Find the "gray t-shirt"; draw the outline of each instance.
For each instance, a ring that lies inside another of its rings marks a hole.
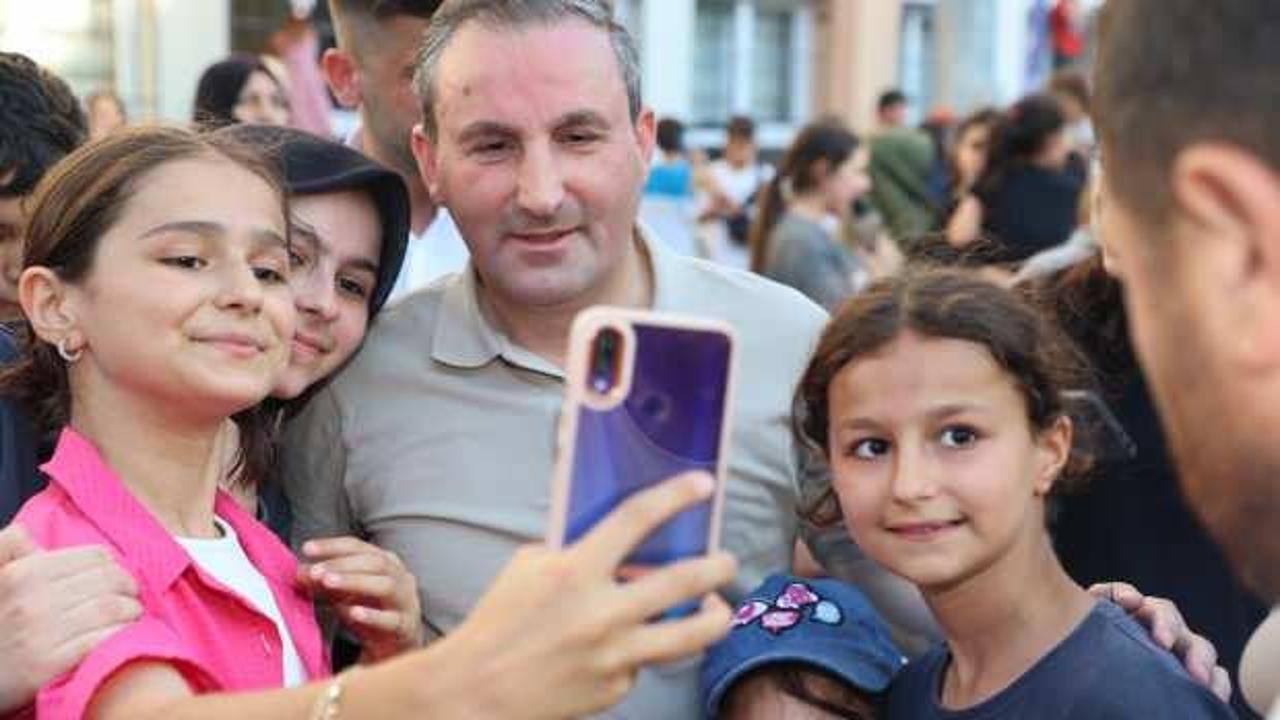
[[[837,243],[830,230],[810,219],[786,212],[770,233],[769,247],[762,274],[769,278],[798,290],[816,303],[832,310],[857,290],[855,278],[861,271],[860,264],[852,252]]]
[[[554,443],[563,390],[562,371],[517,345],[485,320],[478,308],[474,273],[469,270],[406,299],[380,316],[364,348],[345,371],[314,397],[287,429],[284,463],[286,489],[293,505],[295,541],[353,531],[400,555],[418,579],[424,616],[431,629],[445,633],[459,624],[520,545],[543,538],[549,505]],[[794,291],[751,274],[676,255],[656,241],[642,241],[654,268],[655,309],[723,319],[735,327],[738,337],[733,426],[721,545],[740,560],[740,574],[725,594],[734,602],[770,573],[789,566],[795,538],[799,465],[788,422],[792,395],[827,315]],[[608,718],[697,718],[699,709],[697,661],[642,671],[636,688]]]

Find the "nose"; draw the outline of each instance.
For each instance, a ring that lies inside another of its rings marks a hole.
[[[893,473],[891,480],[891,487],[893,499],[901,503],[911,504],[931,498],[937,494],[936,469],[924,451],[903,446],[894,456]]]
[[[228,263],[222,267],[218,277],[219,284],[218,293],[215,303],[221,309],[236,311],[248,314],[255,314],[261,310],[264,297],[262,282],[256,275],[252,266],[247,263]]]
[[[529,144],[523,154],[519,171],[518,204],[520,209],[532,216],[540,218],[549,218],[555,215],[565,197],[563,177],[555,153],[548,144]]]
[[[295,272],[291,284],[294,294],[295,306],[299,314],[319,318],[326,321],[332,321],[336,318],[338,309],[337,291],[330,275],[323,267],[317,265],[305,272]]]

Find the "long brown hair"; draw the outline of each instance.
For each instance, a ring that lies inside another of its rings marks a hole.
[[[773,178],[761,191],[758,214],[749,232],[750,266],[754,272],[762,272],[768,260],[772,232],[787,210],[787,191],[801,193],[816,189],[824,177],[815,172],[818,163],[825,162],[827,175],[833,173],[857,151],[860,141],[852,131],[835,121],[821,121],[804,128],[792,143]]]
[[[827,326],[796,391],[792,427],[801,445],[824,458],[830,458],[828,392],[835,377],[844,367],[881,349],[907,331],[927,337],[963,340],[982,346],[1015,382],[1024,400],[1030,426],[1037,431],[1046,430],[1061,417],[1070,416],[1065,390],[1093,390],[1093,379],[1086,360],[1052,320],[1045,316],[1030,300],[964,270],[923,268],[879,281],[848,302]],[[1071,457],[1054,487],[1054,493],[1068,489],[1088,473],[1093,464],[1086,433],[1077,432]],[[806,520],[822,526],[838,521],[842,515],[833,489],[826,488],[801,510]]]
[[[25,232],[23,267],[48,267],[67,283],[81,283],[91,271],[100,239],[115,225],[145,175],[172,161],[210,156],[226,159],[266,180],[279,196],[284,228],[289,228],[287,198],[273,166],[253,148],[222,134],[200,134],[175,128],[143,127],[127,129],[79,148],[52,168],[38,185],[31,203],[32,211]],[[72,401],[66,365],[53,346],[37,338],[29,325],[25,328],[21,359],[0,371],[0,394],[15,397],[29,408],[39,434],[47,440],[70,421]],[[234,474],[255,481],[267,477],[272,463],[274,427],[269,412],[260,405],[235,415],[241,441]]]

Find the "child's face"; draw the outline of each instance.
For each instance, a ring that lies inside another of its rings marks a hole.
[[[288,359],[295,315],[287,279],[289,264],[281,199],[263,179],[229,161],[211,157],[172,161],[143,176],[112,227],[102,236],[90,272],[80,284],[68,285],[65,307],[87,344],[85,358],[72,366],[72,384],[87,387],[163,407],[166,412],[188,411],[207,419],[224,417],[265,399]]]
[[[381,225],[375,206],[366,191],[347,191],[294,197],[291,208],[295,221],[292,252],[293,264],[291,281],[298,318],[289,365],[281,376],[273,394],[278,398],[291,399],[300,395],[312,385],[334,373],[359,348],[368,327],[370,300],[376,285],[381,241]]]
[[[1070,424],[1065,419],[1041,434],[1032,431],[1021,391],[983,346],[963,340],[924,338],[908,331],[875,354],[854,361],[836,374],[829,391],[831,461],[835,486],[847,525],[859,547],[878,563],[924,588],[952,586],[988,569],[1013,549],[1044,540],[1044,498],[1065,461],[1070,447]]]

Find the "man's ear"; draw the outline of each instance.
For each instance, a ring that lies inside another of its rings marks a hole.
[[[427,135],[421,122],[413,127],[411,137],[411,149],[416,161],[420,177],[431,198],[439,202],[438,144]]]
[[[646,169],[650,166],[656,144],[656,116],[651,108],[644,107],[635,123],[636,138],[644,165]]]
[[[328,48],[321,57],[321,69],[330,90],[336,99],[344,108],[357,108],[362,102],[359,71],[355,59],[349,51],[337,48]]]
[[[1241,370],[1280,370],[1280,278],[1280,177],[1270,165],[1238,147],[1222,143],[1201,143],[1182,151],[1176,159],[1171,176],[1171,189],[1179,222],[1176,240],[1179,263],[1188,277],[1213,336],[1205,338],[1223,351],[1225,357]]]
[[[50,344],[64,342],[67,350],[74,351],[83,347],[86,341],[77,321],[76,302],[70,287],[50,269],[43,267],[31,267],[23,271],[18,284],[18,297],[24,313],[36,336]]]

